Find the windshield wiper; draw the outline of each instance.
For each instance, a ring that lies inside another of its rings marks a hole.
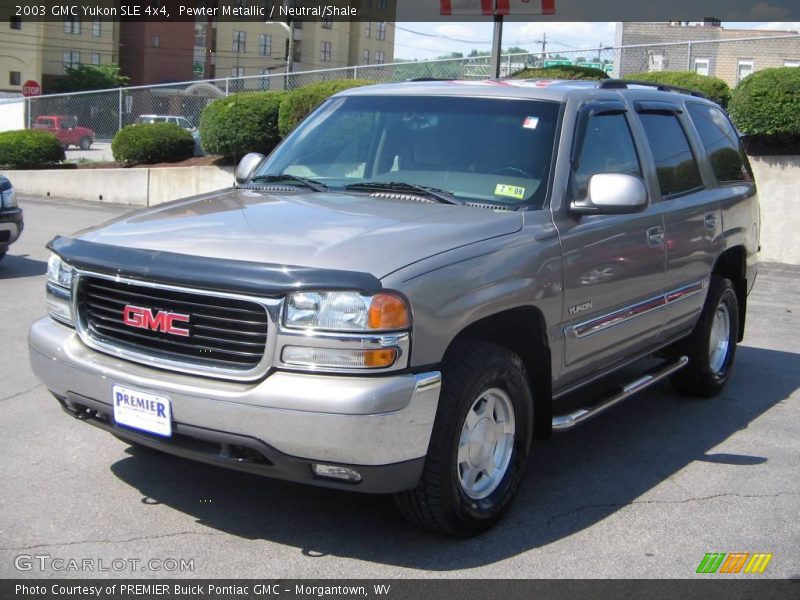
[[[363,182],[346,186],[345,190],[350,191],[380,191],[413,193],[434,200],[441,203],[452,204],[462,204],[459,200],[455,198],[451,192],[427,186],[403,182]]]
[[[267,182],[271,182],[273,183],[283,181],[289,182],[291,184],[300,184],[314,191],[319,192],[327,191],[327,186],[315,180],[288,174],[281,174],[279,175],[259,175],[252,178],[246,183]]]

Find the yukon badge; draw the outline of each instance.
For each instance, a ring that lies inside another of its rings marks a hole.
[[[169,334],[186,337],[190,335],[188,329],[183,328],[176,326],[176,323],[189,323],[190,317],[189,315],[174,313],[167,311],[153,311],[153,309],[146,308],[130,305],[125,305],[123,312],[123,321],[127,326],[161,332]]]
[[[569,307],[568,311],[570,316],[573,316],[582,313],[586,311],[591,310],[592,306],[592,301],[588,301],[581,304]]]

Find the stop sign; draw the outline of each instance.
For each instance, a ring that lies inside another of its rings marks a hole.
[[[29,97],[33,96],[37,96],[41,95],[41,88],[38,82],[31,80],[27,80],[22,87],[22,92],[23,96]]]

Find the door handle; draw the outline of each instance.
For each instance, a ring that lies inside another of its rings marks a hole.
[[[664,231],[662,227],[656,226],[657,227],[652,227],[647,230],[647,242],[648,246],[655,247],[663,245],[664,241]]]
[[[708,213],[710,214],[705,215],[704,220],[705,228],[710,231],[715,231],[718,221],[717,217],[712,213]]]

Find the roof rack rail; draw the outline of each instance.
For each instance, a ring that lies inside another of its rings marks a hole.
[[[701,98],[708,99],[705,95],[699,92],[685,88],[661,83],[643,81],[619,79],[608,79],[597,82],[597,88],[604,89],[626,89],[631,85],[650,87],[660,91],[669,91],[682,93]]]

